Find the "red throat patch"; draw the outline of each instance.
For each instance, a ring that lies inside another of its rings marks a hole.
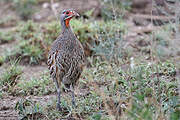
[[[69,21],[72,19],[70,18],[68,19],[66,19],[65,22],[66,27],[69,27]]]

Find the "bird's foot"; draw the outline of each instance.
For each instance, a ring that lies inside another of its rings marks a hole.
[[[61,107],[60,103],[57,103],[56,107],[58,111],[62,111],[62,107]]]

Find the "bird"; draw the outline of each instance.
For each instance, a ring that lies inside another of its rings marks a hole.
[[[82,72],[85,65],[85,56],[84,49],[82,45],[73,32],[73,31],[70,25],[70,20],[74,17],[79,16],[79,15],[75,10],[69,9],[65,9],[67,10],[63,10],[60,14],[61,32],[59,36],[58,36],[56,40],[54,40],[49,51],[49,53],[47,62],[48,68],[50,72],[50,76],[51,76],[55,84],[57,92],[57,104],[56,106],[59,111],[63,110],[62,109],[61,104],[61,88],[60,90],[62,83],[72,94],[72,105],[75,106],[75,99],[74,88],[81,75]]]

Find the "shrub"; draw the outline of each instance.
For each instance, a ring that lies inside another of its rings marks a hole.
[[[123,56],[123,46],[125,42],[124,41],[122,37],[122,36],[126,31],[126,27],[124,23],[121,19],[116,20],[118,21],[112,21],[96,23],[94,25],[94,30],[95,30],[97,34],[95,34],[97,38],[96,37],[96,41],[93,45],[92,50],[94,51],[95,55],[99,55],[106,59],[107,60],[114,61]]]
[[[14,6],[15,9],[20,16],[23,20],[27,20],[32,17],[30,16],[35,12],[33,6],[34,8],[34,5],[38,2],[35,0],[13,0]]]
[[[23,99],[19,100],[16,104],[15,109],[18,113],[19,115],[19,119],[39,119],[44,117],[42,111],[41,105],[37,103],[35,103],[35,102],[28,99]]]
[[[120,66],[116,64],[103,61],[97,60],[92,68],[87,70],[84,75],[85,79],[84,79],[86,86],[92,86],[92,90],[100,95],[100,100],[103,100],[104,106],[102,109],[108,112],[109,116],[113,116],[117,118],[130,119],[134,118],[135,119],[145,119],[149,120],[157,117],[161,117],[169,119],[173,114],[175,118],[179,114],[179,110],[178,105],[179,104],[178,97],[178,81],[175,77],[174,73],[176,70],[175,66],[171,63],[167,62],[155,64],[151,65],[144,63],[136,64],[133,69],[130,69],[126,71],[122,70]],[[96,105],[98,108],[100,106]]]
[[[131,8],[132,1],[130,0],[102,0],[102,7],[101,9],[102,13],[101,13],[103,18],[106,20],[110,20],[122,17],[124,13],[125,10],[130,10]]]
[[[8,68],[2,75],[0,78],[0,86],[4,89],[2,90],[7,91],[11,90],[11,88],[13,88],[17,83],[18,78],[19,80],[21,73],[22,75],[22,68],[18,66],[18,62],[16,60],[15,62],[11,62],[11,64]]]
[[[43,49],[41,45],[41,33],[38,32],[39,30],[36,23],[32,22],[33,21],[28,21],[26,24],[22,23],[18,26],[14,34],[16,34],[16,36],[15,36],[18,41],[18,44],[16,45],[14,50],[8,55],[7,54],[7,59],[9,59],[16,58],[20,56],[21,60],[22,58],[21,62],[28,64],[37,64],[44,60],[43,53]]]
[[[0,44],[8,43],[13,41],[14,40],[14,36],[9,32],[0,32]]]

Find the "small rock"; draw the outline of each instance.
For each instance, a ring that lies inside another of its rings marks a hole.
[[[47,3],[43,3],[42,7],[46,9],[46,8],[50,8],[50,4],[46,2]]]
[[[149,23],[150,22],[142,18],[134,18],[133,21],[135,24],[135,25],[140,26],[147,26]]]

